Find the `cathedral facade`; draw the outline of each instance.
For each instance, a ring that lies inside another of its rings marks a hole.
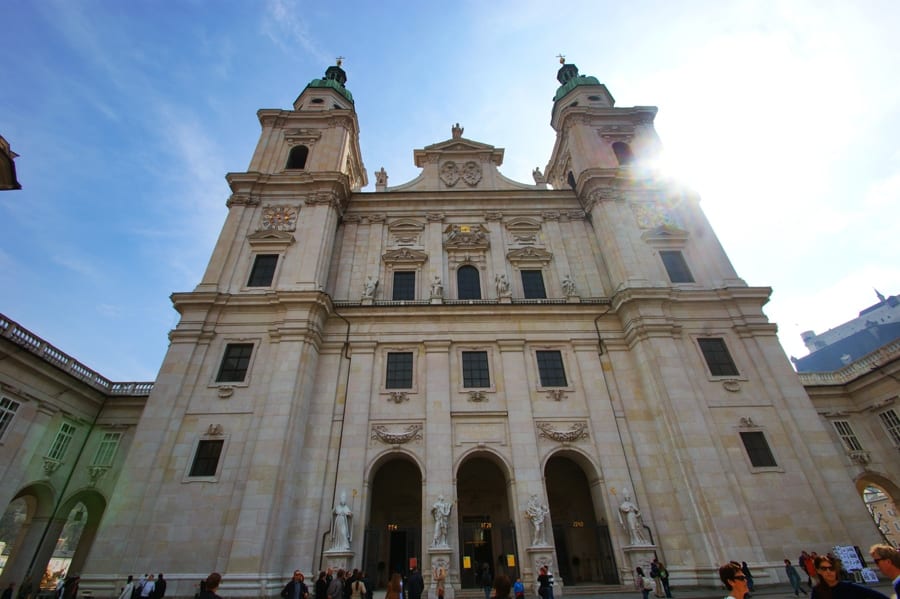
[[[734,558],[754,564],[763,581],[783,575],[782,559],[837,545],[867,546],[880,540],[842,455],[791,367],[763,310],[771,289],[748,286],[734,270],[692,191],[656,177],[646,165],[659,151],[652,106],[617,107],[605,85],[565,63],[550,113],[557,138],[544,172],[535,169],[533,185],[512,181],[500,173],[504,150],[465,137],[461,125],[451,127],[450,138],[414,151],[419,177],[392,187],[383,169],[375,173],[375,192],[362,192],[368,181],[359,146],[359,125],[344,71],[336,65],[304,89],[290,110],[259,110],[262,133],[246,172],[229,173],[228,214],[204,275],[195,290],[171,296],[180,319],[157,379],[147,397],[126,388],[94,418],[88,391],[80,408],[46,415],[47,431],[74,414],[124,434],[115,473],[91,482],[85,470],[69,488],[88,494],[90,532],[78,560],[84,587],[110,597],[128,574],[165,571],[171,595],[193,596],[196,581],[213,571],[224,573],[223,594],[232,597],[274,596],[295,568],[314,573],[329,566],[363,568],[380,589],[391,572],[421,567],[431,596],[441,584],[448,599],[478,585],[484,569],[534,583],[541,565],[555,573],[557,594],[630,584],[634,568],[657,557],[667,564],[674,584],[715,585],[717,565]],[[60,480],[37,457],[3,487],[4,499],[63,505]],[[8,567],[21,575],[39,561],[44,537],[24,533]]]

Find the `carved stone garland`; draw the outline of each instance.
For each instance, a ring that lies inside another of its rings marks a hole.
[[[372,427],[371,439],[380,441],[386,444],[393,445],[404,444],[416,440],[421,440],[423,437],[422,432],[423,428],[421,424],[409,424],[403,431],[397,432],[389,430],[385,425],[376,425]]]
[[[552,423],[543,422],[536,425],[541,432],[538,437],[548,438],[558,442],[571,442],[583,439],[588,438],[587,425],[583,422],[573,423],[569,430],[560,430],[553,428]]]

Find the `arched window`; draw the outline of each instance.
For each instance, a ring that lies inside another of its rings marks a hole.
[[[466,264],[457,270],[457,287],[459,299],[481,299],[480,276],[477,268]]]
[[[286,166],[287,169],[304,169],[309,152],[308,146],[299,145],[292,148]]]
[[[612,148],[620,165],[630,165],[634,160],[634,156],[628,144],[620,141],[612,144]]]

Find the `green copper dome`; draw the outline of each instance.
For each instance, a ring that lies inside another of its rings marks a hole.
[[[562,84],[558,89],[554,97],[554,102],[558,101],[573,89],[580,85],[600,85],[599,81],[596,77],[579,75],[577,67],[573,64],[564,64],[559,70],[557,76],[558,81]]]
[[[340,63],[336,66],[332,66],[327,69],[324,77],[320,79],[313,79],[307,86],[307,88],[329,88],[333,89],[342,95],[352,103],[354,102],[351,93],[344,85],[347,79],[345,71],[341,68]]]

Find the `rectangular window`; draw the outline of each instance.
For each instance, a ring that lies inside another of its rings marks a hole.
[[[74,426],[67,423],[63,423],[60,428],[48,454],[47,457],[53,460],[62,461],[65,455],[76,430]]]
[[[268,287],[272,285],[273,280],[278,258],[278,254],[260,254],[255,257],[254,262],[247,285],[249,287]]]
[[[461,355],[462,359],[463,377],[463,386],[466,388],[490,388],[490,378],[488,362],[488,355],[486,351],[464,351]]]
[[[834,421],[833,424],[845,447],[850,451],[860,451],[863,449],[856,436],[849,422],[847,421]]]
[[[253,343],[240,343],[236,344],[228,344],[215,382],[243,382],[245,379],[253,349]]]
[[[537,351],[536,356],[540,379],[540,385],[543,387],[565,387],[568,385],[561,353],[560,351]]]
[[[102,440],[94,456],[92,463],[93,466],[101,466],[108,467],[112,466],[114,458],[118,448],[121,437],[121,433],[115,432],[110,433],[104,433]]]
[[[413,381],[413,352],[392,352],[387,354],[387,364],[385,389],[411,389]]]
[[[708,338],[704,339],[698,339],[699,346],[712,376],[736,376],[739,374],[725,343],[722,338]]]
[[[892,408],[879,414],[879,417],[893,443],[896,447],[900,447],[900,419]]]
[[[755,431],[750,432],[740,432],[741,438],[751,462],[752,466],[758,468],[777,467],[777,464],[767,442],[763,432]]]
[[[214,440],[199,440],[196,451],[189,475],[190,476],[204,477],[215,476],[225,440],[218,439]]]
[[[0,440],[2,440],[14,417],[20,404],[17,402],[3,396],[0,400]]]
[[[524,296],[527,299],[546,299],[546,292],[543,279],[542,270],[522,270],[521,274]]]
[[[415,300],[415,271],[395,271],[393,274],[393,281],[392,300]]]
[[[694,279],[689,269],[681,251],[668,250],[659,252],[661,258],[669,278],[672,283],[693,283]]]

